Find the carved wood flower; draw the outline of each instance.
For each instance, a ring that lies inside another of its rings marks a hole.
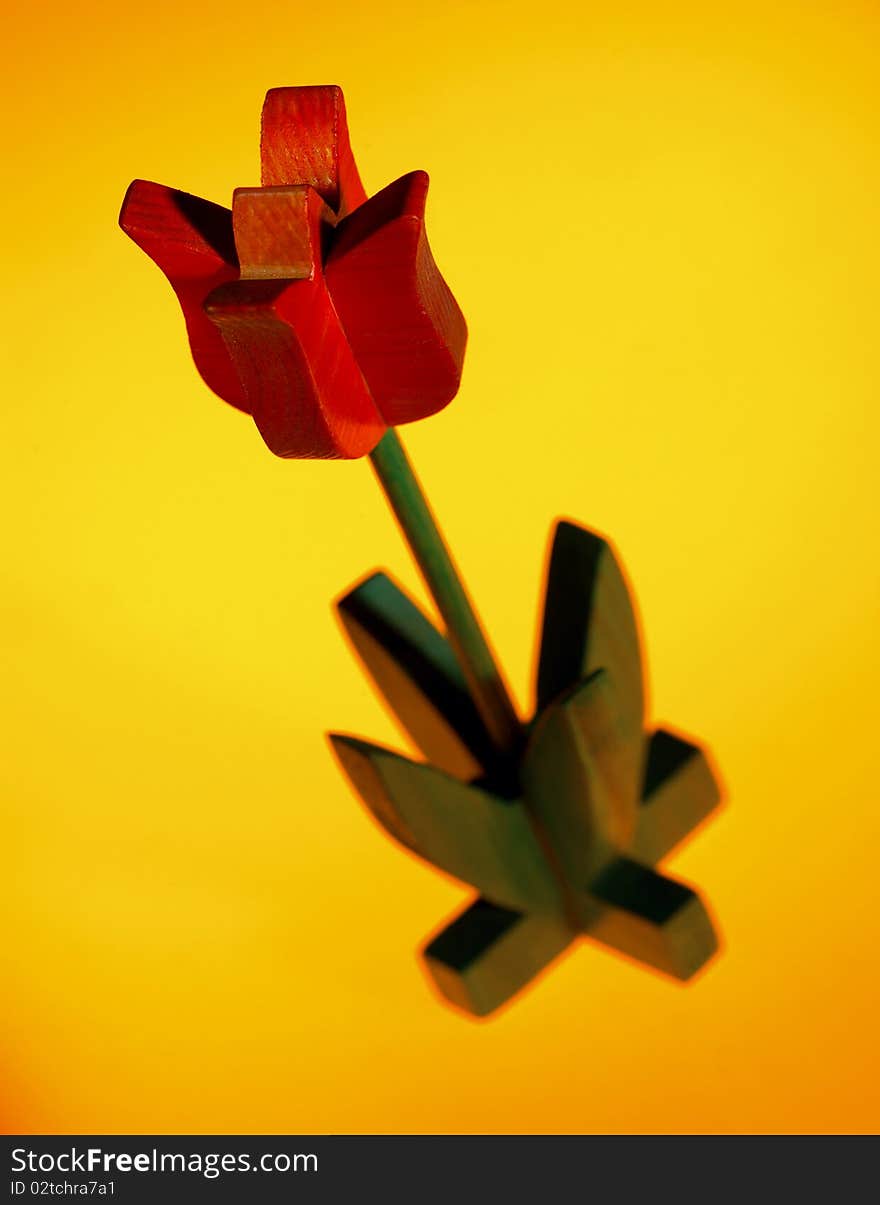
[[[465,319],[433,260],[425,232],[424,213],[429,177],[412,171],[367,200],[350,148],[342,91],[336,86],[273,88],[263,106],[261,148],[262,187],[235,189],[232,210],[162,185],[136,179],[128,189],[119,219],[123,230],[159,265],[173,287],[183,310],[193,358],[204,381],[224,400],[251,415],[270,449],[280,457],[355,458],[370,452],[389,427],[423,418],[445,407],[458,390],[466,340]]]

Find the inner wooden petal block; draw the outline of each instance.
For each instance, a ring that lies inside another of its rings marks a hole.
[[[417,420],[441,410],[455,395],[459,387],[467,336],[465,319],[434,261],[425,232],[424,212],[429,176],[418,170],[397,180],[371,198],[336,227],[325,269],[328,287],[343,326],[379,410],[390,426]]]
[[[261,127],[261,179],[263,185],[305,184],[313,187],[339,216],[344,216],[367,199],[350,146],[344,98],[340,87],[332,85],[275,88],[268,92],[263,105]]]
[[[232,221],[241,279],[312,279],[322,273],[322,244],[337,219],[314,189],[303,184],[259,188],[238,188],[233,195]]]

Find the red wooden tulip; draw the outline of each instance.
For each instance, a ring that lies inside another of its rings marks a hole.
[[[359,457],[372,449],[389,426],[425,417],[444,407],[457,392],[466,341],[465,319],[435,265],[425,236],[424,213],[428,179],[424,172],[410,173],[367,200],[351,153],[341,90],[337,87],[279,88],[268,92],[263,110],[261,149],[263,187],[235,190],[232,212],[159,185],[136,180],[128,190],[120,218],[121,227],[151,256],[172,283],[185,315],[192,353],[203,379],[221,397],[252,415],[270,450],[284,457]]]

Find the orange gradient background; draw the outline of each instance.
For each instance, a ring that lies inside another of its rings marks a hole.
[[[880,286],[878,11],[873,3],[698,4],[338,3],[331,7],[162,1],[143,7],[19,5],[5,20],[3,244],[2,701],[2,1127],[19,1132],[872,1131],[880,1119],[877,949],[878,293]],[[267,452],[249,420],[211,396],[192,368],[177,305],[161,274],[115,225],[126,184],[140,175],[228,204],[234,186],[257,183],[259,111],[267,87],[328,81],[344,86],[354,147],[369,191],[418,166],[432,173],[428,226],[435,254],[469,321],[470,341],[462,393],[444,413],[404,434],[523,709],[530,695],[540,578],[551,520],[565,513],[612,536],[634,581],[646,635],[653,715],[707,741],[725,777],[728,805],[668,866],[706,894],[726,949],[690,987],[673,984],[585,941],[498,1018],[475,1024],[437,1003],[414,952],[467,892],[401,852],[371,822],[333,763],[322,733],[337,728],[403,747],[338,631],[329,602],[363,572],[382,565],[424,596],[367,463],[280,462]]]

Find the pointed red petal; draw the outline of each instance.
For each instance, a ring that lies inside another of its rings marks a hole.
[[[453,398],[459,387],[467,334],[464,317],[433,259],[425,232],[424,210],[429,178],[424,172],[415,172],[396,180],[337,225],[325,270],[328,288],[355,356],[382,415],[390,425],[414,421],[439,411]]]
[[[236,370],[220,334],[204,313],[203,302],[213,289],[238,277],[238,266],[233,238],[231,213],[223,207],[168,187],[137,179],[128,188],[118,220],[122,229],[159,267],[172,285],[183,311],[192,354],[198,370],[208,386],[223,399],[246,412],[248,407]]]

